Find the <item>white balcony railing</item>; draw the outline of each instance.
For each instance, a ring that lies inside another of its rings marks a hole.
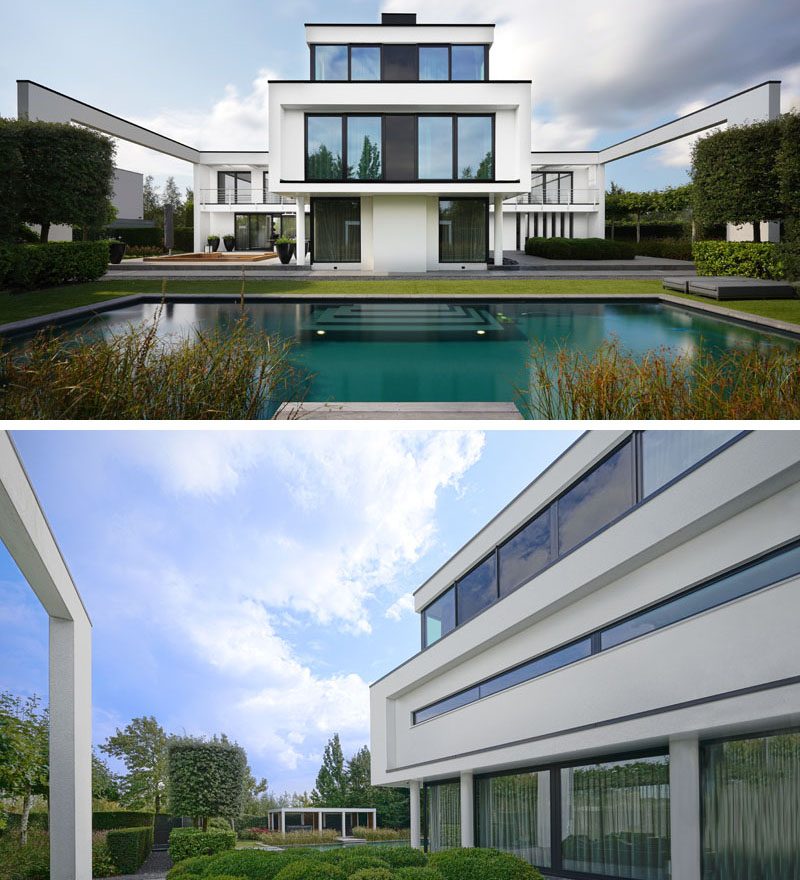
[[[511,200],[519,204],[550,205],[598,205],[598,188],[575,189],[563,188],[559,191],[555,189],[547,190],[538,187],[529,193],[522,194]]]
[[[200,190],[200,203],[206,205],[245,205],[268,204],[295,204],[295,198],[276,194],[263,189],[240,188],[236,190],[230,190],[223,188],[211,188]]]

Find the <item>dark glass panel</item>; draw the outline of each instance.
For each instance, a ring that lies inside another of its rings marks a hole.
[[[470,703],[474,702],[479,699],[479,692],[478,687],[474,687],[467,690],[460,692],[445,699],[429,707],[419,710],[414,713],[414,723],[419,723]]]
[[[710,583],[690,593],[648,610],[642,612],[634,617],[601,631],[601,649],[609,648],[700,613],[788,578],[800,574],[800,544],[788,548]]]
[[[670,807],[669,760],[666,755],[564,768],[560,769],[561,779],[562,861],[564,870],[640,880],[670,880]]]
[[[551,543],[550,512],[548,508],[532,520],[520,531],[499,548],[499,587],[501,597],[507,594],[537,573],[551,561],[550,545]]]
[[[488,200],[467,198],[463,199],[440,199],[439,243],[440,247],[440,262],[486,262],[488,243],[487,238]]]
[[[348,62],[347,55],[348,49],[346,45],[316,45],[314,53],[315,65],[315,81],[346,81],[348,77]]]
[[[342,116],[314,116],[308,115],[307,120],[307,180],[342,180]]]
[[[465,180],[475,179],[480,180],[491,180],[494,176],[492,133],[492,118],[488,116],[460,116],[457,120],[457,160],[458,178]]]
[[[313,259],[317,262],[359,262],[361,258],[360,237],[360,199],[329,199],[314,199],[313,206]]]
[[[585,476],[558,500],[559,554],[564,554],[630,508],[634,502],[632,463],[632,447],[629,440],[604,462]]]
[[[485,53],[483,45],[453,45],[452,50],[452,80],[485,80]]]
[[[587,638],[580,641],[556,650],[497,676],[479,686],[480,696],[485,697],[538,677],[546,673],[563,667],[591,655],[591,639]]]
[[[642,438],[643,462],[642,466],[644,496],[648,495],[667,483],[730,440],[740,432],[732,431],[696,431],[692,430],[674,431],[655,431],[644,431]]]
[[[477,846],[495,848],[511,853],[533,865],[543,867],[551,867],[551,826],[550,771],[541,771],[497,776],[476,780]]]
[[[351,51],[351,81],[380,81],[381,51],[379,46],[352,46]]]
[[[496,566],[495,555],[492,554],[475,568],[456,583],[457,599],[457,620],[460,625],[497,600]]]
[[[348,152],[347,171],[348,179],[369,180],[379,180],[382,176],[382,132],[381,116],[348,116],[347,121],[347,148]]]
[[[449,51],[447,46],[419,46],[419,81],[445,81],[449,79]]]
[[[455,589],[451,588],[423,610],[424,631],[424,647],[432,644],[455,628]]]
[[[418,173],[419,179],[449,180],[453,179],[453,131],[452,116],[421,116],[418,120]]]
[[[386,115],[384,119],[385,147],[384,163],[386,180],[395,182],[410,181],[415,180],[416,122],[415,116],[410,115]]]
[[[383,49],[383,80],[388,81],[412,81],[417,80],[417,46],[413,44],[384,44]]]

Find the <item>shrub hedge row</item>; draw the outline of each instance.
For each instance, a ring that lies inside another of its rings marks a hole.
[[[38,830],[47,831],[49,826],[49,818],[48,813],[42,812],[30,812],[28,820],[28,830]],[[6,830],[10,832],[15,832],[19,830],[21,819],[21,814],[10,812],[5,814],[6,820]]]
[[[58,285],[73,281],[94,281],[106,272],[109,259],[109,241],[91,242],[56,242],[37,244],[0,245],[0,288],[29,289]]]
[[[689,236],[691,232],[691,223],[654,221],[640,224],[640,239],[680,238]],[[636,225],[632,223],[615,223],[613,229],[613,239],[621,241],[636,241]],[[611,239],[612,231],[611,225],[606,224],[606,239]]]
[[[779,248],[771,243],[702,241],[694,243],[692,250],[696,268],[698,275],[713,276],[741,276],[766,279],[779,279],[784,277],[784,269]]]
[[[662,258],[685,260],[689,261],[693,259],[692,250],[692,243],[690,239],[660,239],[656,240],[644,240],[639,243],[632,243],[636,255],[648,256]]]
[[[589,260],[616,259],[633,259],[635,255],[635,250],[629,243],[593,238],[579,239],[557,238],[528,238],[525,243],[525,254],[532,256],[537,256],[550,259]]]
[[[154,813],[145,811],[93,811],[92,816],[92,828],[96,831],[131,828],[138,828],[146,826],[152,826],[154,821]]]
[[[134,874],[144,862],[152,849],[153,839],[153,826],[149,826],[110,830],[106,836],[106,845],[113,861],[121,874]]]
[[[169,854],[173,861],[177,863],[184,859],[197,856],[210,855],[234,849],[236,842],[236,834],[232,831],[214,830],[205,832],[195,828],[175,828],[170,832],[169,843]]]
[[[144,247],[162,247],[164,240],[164,232],[162,227],[128,227],[107,229],[104,233],[107,237],[123,241],[131,248]],[[192,251],[194,247],[194,227],[175,226],[174,231],[174,250]]]

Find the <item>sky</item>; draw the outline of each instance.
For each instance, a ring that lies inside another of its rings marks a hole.
[[[272,791],[311,791],[327,740],[338,731],[347,757],[369,741],[368,685],[419,651],[420,624],[410,595],[580,435],[576,432],[541,430],[400,431],[380,427],[355,430],[116,431],[13,431],[13,439],[93,622],[93,740],[98,744],[137,715],[154,715],[169,733],[207,736],[224,732],[244,746],[256,777],[266,776]],[[0,690],[47,695],[47,616],[6,550],[0,543]]]
[[[409,0],[340,0],[335,4],[314,0],[231,0],[223,6],[203,0],[109,5],[95,0],[40,0],[36,4],[5,3],[0,40],[0,116],[16,115],[16,79],[31,79],[191,145],[207,149],[267,149],[268,79],[308,78],[308,55],[302,25],[305,21],[378,22],[381,11],[413,11]],[[599,149],[769,79],[783,80],[782,109],[800,108],[800,21],[795,0],[562,0],[558,3],[526,3],[515,0],[446,0],[435,5],[437,22],[497,22],[490,64],[492,77],[533,79],[532,137],[534,149]],[[630,189],[651,189],[688,182],[689,141],[682,141],[609,165],[606,177]],[[192,185],[189,165],[124,143],[119,150],[117,166],[155,175],[158,182],[172,173],[181,187]],[[419,22],[431,21],[435,13],[418,3]]]

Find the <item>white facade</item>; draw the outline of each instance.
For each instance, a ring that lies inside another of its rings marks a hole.
[[[442,780],[461,781],[462,845],[473,845],[473,825],[463,820],[473,808],[472,777],[517,768],[545,768],[585,758],[586,762],[653,749],[669,756],[672,809],[671,848],[672,878],[700,880],[699,758],[701,742],[729,736],[800,728],[800,681],[796,633],[800,602],[800,570],[753,592],[647,632],[607,648],[592,640],[591,654],[487,695],[420,720],[414,713],[511,669],[583,638],[598,639],[602,630],[800,539],[800,434],[789,431],[758,431],[731,439],[731,431],[719,437],[720,448],[660,490],[637,501],[623,514],[435,642],[371,686],[371,743],[373,784],[416,787]],[[415,610],[422,612],[523,526],[624,443],[643,449],[646,441],[622,431],[588,432],[415,592]]]

